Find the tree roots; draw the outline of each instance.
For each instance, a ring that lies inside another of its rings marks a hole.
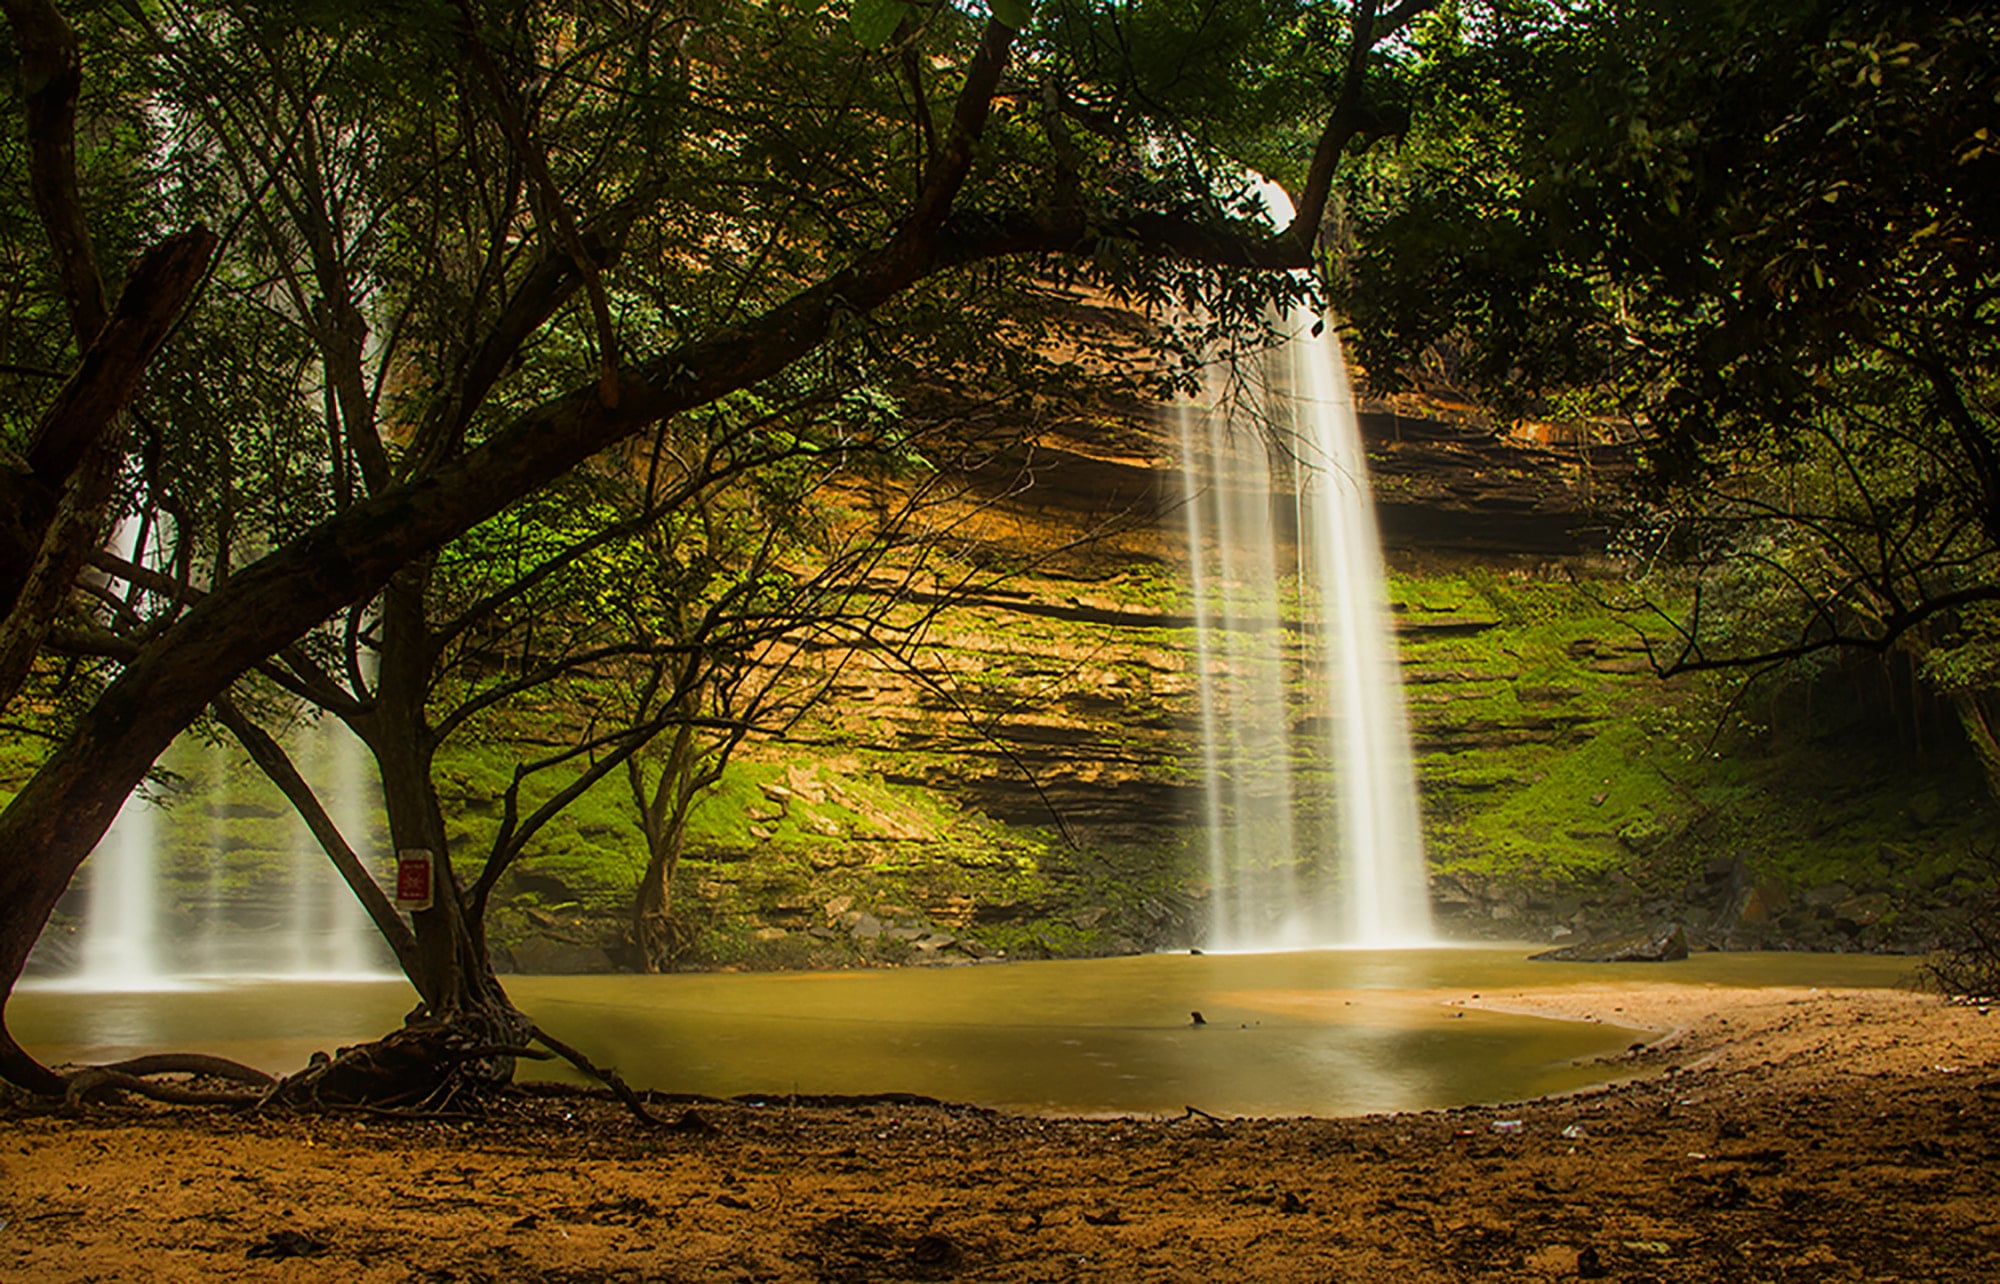
[[[223,1058],[201,1054],[168,1054],[142,1057],[107,1065],[86,1067],[64,1077],[63,1094],[66,1104],[79,1104],[104,1100],[119,1091],[170,1104],[207,1105],[255,1105],[279,1082],[263,1071]],[[232,1090],[196,1087],[184,1083],[156,1082],[150,1076],[169,1074],[193,1076],[196,1080],[221,1080],[249,1085],[259,1091]]]
[[[204,1054],[153,1055],[101,1066],[87,1066],[60,1077],[65,1105],[102,1104],[127,1094],[166,1104],[263,1108],[358,1110],[403,1116],[462,1117],[509,1091],[515,1062],[522,1058],[545,1060],[558,1056],[610,1091],[637,1120],[649,1127],[673,1130],[704,1126],[699,1117],[676,1121],[661,1117],[614,1069],[597,1065],[581,1051],[539,1029],[515,1012],[500,1020],[492,1013],[446,1021],[415,1020],[379,1040],[317,1056],[307,1068],[281,1080],[244,1064]],[[181,1080],[161,1080],[156,1076],[188,1076]]]

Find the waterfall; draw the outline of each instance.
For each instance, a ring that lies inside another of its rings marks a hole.
[[[183,803],[164,810],[135,790],[86,863],[85,898],[74,967],[49,983],[84,990],[170,989],[210,978],[287,976],[318,979],[392,975],[390,955],[362,908],[301,820],[272,826],[270,794],[232,781],[228,752],[213,744],[198,749],[183,744],[168,752]],[[331,818],[363,859],[379,845],[379,796],[364,745],[330,716],[289,736],[300,771],[313,782]],[[248,838],[232,838],[233,825],[247,826]]]
[[[1215,377],[1202,404],[1182,404],[1176,413],[1193,594],[1211,906],[1208,945],[1219,950],[1416,945],[1433,939],[1408,731],[1365,458],[1338,338],[1303,308],[1280,319],[1285,340],[1265,367],[1232,384]]]
[[[90,882],[78,967],[78,982],[100,989],[137,990],[158,988],[170,978],[158,956],[156,922],[158,903],[154,806],[136,791],[126,799],[113,823],[89,858]]]
[[[384,953],[368,917],[303,821],[294,817],[290,869],[292,895],[291,917],[280,971],[303,976],[366,976],[384,971]],[[363,861],[372,848],[370,832],[376,801],[365,748],[337,719],[325,715],[302,732],[301,767],[316,786],[327,814]]]
[[[1406,945],[1431,939],[1430,912],[1413,762],[1392,619],[1388,610],[1381,551],[1365,455],[1339,340],[1329,326],[1314,334],[1313,319],[1294,312],[1290,348],[1293,403],[1312,470],[1302,476],[1296,493],[1306,514],[1317,578],[1320,657],[1329,713],[1328,751],[1335,765],[1340,862],[1344,877],[1339,940],[1356,945]]]
[[[157,911],[159,896],[155,807],[135,787],[88,859],[89,893],[78,962],[78,980],[102,989],[155,989],[165,977],[158,954]],[[146,551],[141,542],[145,524],[128,516],[114,527],[109,551],[128,562],[143,562]]]
[[[170,751],[188,801],[165,811],[135,791],[86,863],[86,895],[74,971],[49,983],[82,990],[147,991],[234,977],[361,978],[394,975],[389,954],[360,905],[302,822],[281,825],[277,851],[231,843],[231,822],[268,827],[266,804],[260,800],[235,817],[226,754],[215,745],[198,752]],[[365,749],[344,728],[328,718],[292,737],[298,766],[314,783],[329,814],[363,860],[376,845],[377,790],[365,764]]]

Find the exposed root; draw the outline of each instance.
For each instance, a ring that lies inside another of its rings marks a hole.
[[[255,1105],[277,1081],[261,1070],[224,1058],[203,1054],[159,1054],[98,1066],[85,1066],[62,1077],[62,1099],[68,1106],[105,1101],[122,1092],[169,1104],[245,1106]],[[222,1080],[248,1085],[260,1091],[230,1090],[196,1086],[181,1082],[157,1082],[151,1077],[159,1075],[185,1075],[204,1080]]]
[[[473,1118],[484,1102],[510,1090],[515,1060],[561,1058],[613,1093],[637,1121],[658,1129],[704,1131],[714,1127],[690,1108],[677,1119],[663,1118],[613,1069],[597,1065],[586,1054],[512,1013],[504,1021],[489,1014],[445,1022],[416,1020],[378,1040],[316,1056],[306,1069],[281,1079],[227,1058],[191,1053],[149,1055],[100,1066],[87,1066],[57,1077],[62,1101],[69,1106],[106,1102],[125,1094],[174,1105],[352,1111],[399,1118]],[[161,1075],[190,1076],[193,1081],[160,1081]],[[217,1081],[242,1087],[215,1087]]]
[[[259,1069],[221,1057],[196,1053],[177,1053],[145,1056],[103,1066],[97,1069],[135,1076],[176,1073],[231,1080],[265,1088],[275,1085],[277,1081],[275,1077]]]
[[[309,1067],[273,1085],[265,1095],[265,1103],[304,1108],[363,1106],[437,1113],[476,1103],[507,1088],[517,1058],[538,1058],[544,1055],[524,1045],[525,1019],[515,1014],[463,1014],[449,1021],[416,1020],[374,1042],[338,1050],[333,1058],[317,1057]]]
[[[529,1038],[549,1048],[578,1069],[608,1087],[637,1119],[651,1127],[668,1128],[676,1126],[651,1111],[646,1104],[614,1069],[598,1066],[579,1050],[549,1035],[537,1027],[530,1025]]]
[[[261,1093],[194,1088],[173,1083],[161,1082],[103,1067],[87,1067],[66,1077],[65,1102],[72,1105],[105,1101],[112,1093],[124,1092],[169,1104],[192,1105],[255,1106],[263,1099]]]

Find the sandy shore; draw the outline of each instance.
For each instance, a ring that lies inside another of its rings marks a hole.
[[[1435,996],[1437,1001],[1650,1028],[1660,1036],[1605,1069],[1638,1077],[1582,1094],[1518,1105],[1338,1120],[1050,1120],[884,1101],[831,1106],[708,1104],[670,1110],[682,1126],[654,1132],[599,1100],[528,1099],[484,1119],[416,1122],[354,1116],[296,1118],[157,1108],[57,1116],[14,1107],[0,1116],[0,1280],[398,1280],[1353,1280],[1397,1271],[1404,1280],[1608,1278],[1622,1280],[2000,1280],[2000,1018],[1893,991],[1742,990],[1666,983]]]

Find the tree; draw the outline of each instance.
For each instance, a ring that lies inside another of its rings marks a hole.
[[[1443,15],[1422,34],[1403,91],[1458,144],[1377,159],[1345,192],[1352,233],[1339,288],[1371,375],[1392,381],[1424,347],[1447,343],[1495,401],[1621,419],[1644,435],[1652,464],[1635,538],[1668,576],[1642,603],[1660,671],[1761,670],[1831,653],[1909,651],[1952,702],[2000,797],[2000,678],[1993,632],[2000,601],[2000,229],[1990,197],[2000,166],[1991,133],[1991,100],[2000,83],[2000,28],[1984,8],[1828,2],[1523,6],[1529,36],[1498,61]]]
[[[1143,62],[1123,56],[1121,6],[1064,4],[1026,31],[943,4],[909,7],[881,53],[858,57],[842,10],[716,2],[677,10],[592,11],[524,5],[501,22],[463,6],[422,3],[385,13],[170,5],[98,16],[105,48],[127,44],[144,64],[179,74],[199,53],[235,83],[270,86],[256,114],[176,117],[205,140],[157,179],[165,194],[280,194],[282,177],[229,172],[227,133],[246,129],[303,176],[335,177],[293,219],[311,233],[293,246],[254,213],[229,246],[286,250],[297,264],[291,323],[311,327],[334,503],[259,554],[224,563],[204,593],[176,600],[140,637],[0,820],[0,975],[10,987],[57,896],[152,759],[244,673],[300,643],[326,618],[383,594],[381,690],[396,693],[423,673],[389,638],[416,611],[434,551],[630,436],[796,369],[866,358],[869,334],[970,298],[1004,299],[1002,263],[1060,254],[1103,283],[1142,298],[1183,297],[1226,319],[1299,293],[1338,160],[1365,125],[1362,88],[1374,49],[1424,6],[1248,6],[1283,20],[1288,39],[1216,45],[1205,31],[1161,27]],[[1311,158],[1288,168],[1301,190],[1299,221],[1279,234],[1240,216],[1232,159],[1205,132],[1204,104],[1136,71],[1195,64],[1197,52],[1223,77],[1255,66],[1291,86],[1337,84]],[[26,67],[59,62],[75,44],[45,2],[9,0],[7,14]],[[392,249],[426,245],[443,229],[462,252],[398,278],[394,253],[366,274],[345,259],[367,236]],[[329,99],[380,104],[386,132],[317,127],[312,114]],[[422,359],[356,384],[354,367],[390,339],[413,342]],[[44,208],[81,208],[88,191],[58,167],[34,175]],[[6,1038],[0,1072],[39,1092],[62,1084]],[[31,145],[56,155],[75,145],[60,112],[29,112]],[[74,103],[75,83],[29,73],[29,92]],[[391,812],[417,818],[396,844],[427,845],[421,802]],[[182,92],[196,109],[216,79],[190,74]],[[389,780],[421,780],[415,759],[384,765]],[[83,220],[44,219],[56,246]],[[446,931],[437,944],[468,968],[462,941]]]

